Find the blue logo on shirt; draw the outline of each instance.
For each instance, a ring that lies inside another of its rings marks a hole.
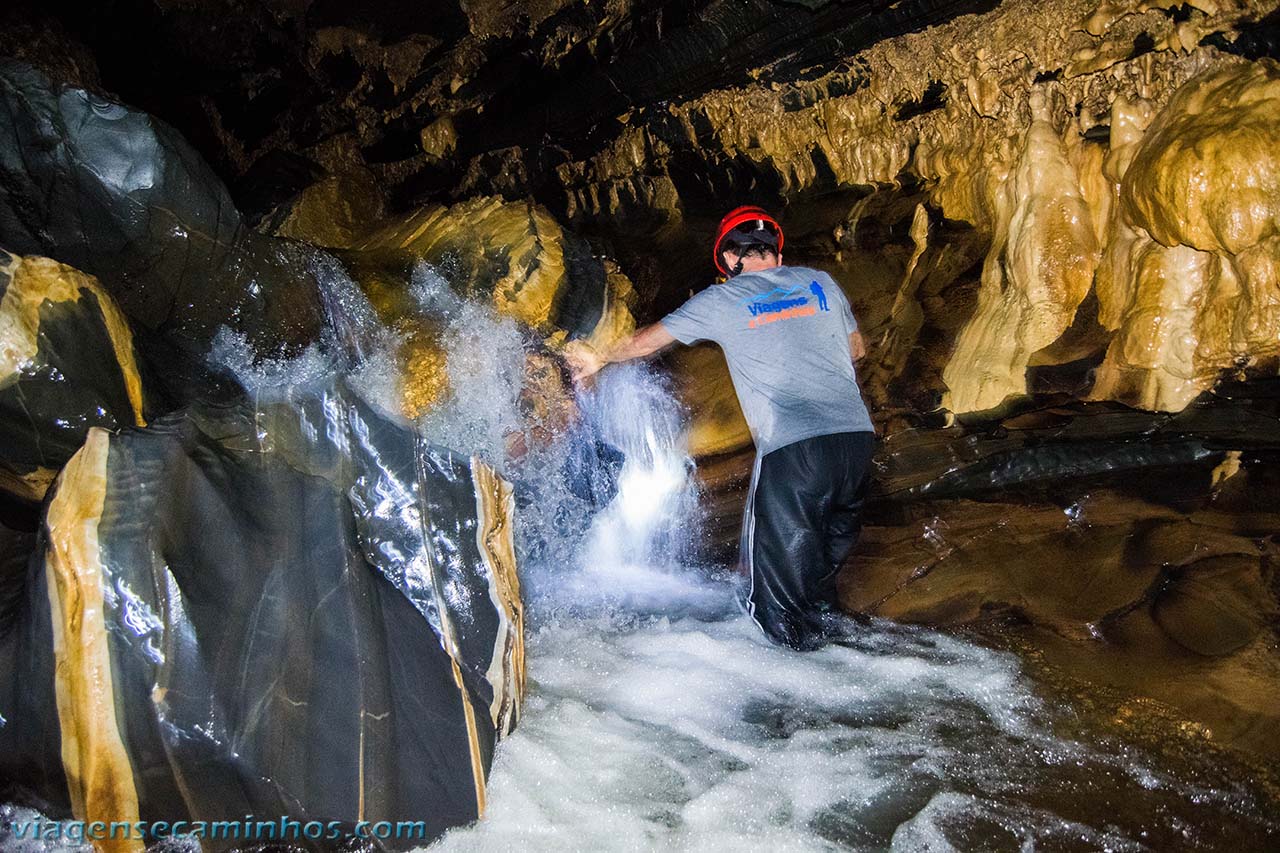
[[[808,298],[804,296],[788,298],[804,289],[799,286],[791,288],[778,288],[746,298],[743,302],[749,310],[752,316],[758,316],[762,314],[782,312],[808,304]],[[809,286],[810,293],[818,299],[818,310],[825,312],[830,310],[823,288],[815,279]],[[783,297],[777,301],[765,302],[775,297]]]
[[[822,288],[816,280],[810,284],[810,291],[817,297],[820,310],[825,312],[829,310],[826,297]]]
[[[802,290],[801,286],[790,288],[780,288],[776,287],[769,291],[755,295],[743,300],[743,304],[749,306],[753,303],[762,302],[775,296],[787,297]]]

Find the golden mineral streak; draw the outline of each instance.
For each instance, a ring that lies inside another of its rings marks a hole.
[[[488,679],[493,686],[494,696],[490,709],[493,724],[500,735],[506,735],[515,723],[523,697],[526,673],[525,666],[523,612],[511,524],[514,517],[513,488],[497,475],[491,467],[473,457],[471,467],[475,489],[478,525],[476,534],[478,547],[488,573],[490,596],[500,617],[501,624],[495,638],[493,655],[488,670]]]
[[[123,315],[113,300],[99,292],[98,301],[125,385],[134,417],[135,425],[141,427],[147,425],[143,413],[143,400],[140,376],[135,359],[131,332]]]
[[[132,337],[126,321],[113,300],[101,287],[96,279],[73,268],[44,257],[22,257],[14,255],[3,271],[11,278],[0,305],[0,381],[18,372],[37,355],[39,343],[40,310],[43,304],[78,301],[88,293],[95,297],[108,333],[133,411],[135,425],[144,426],[141,380],[134,356]]]
[[[474,710],[457,661],[456,649],[450,651],[453,675],[459,690],[467,726],[471,760],[477,807],[477,816],[483,816],[486,807],[485,796],[485,775],[480,751],[477,724]]]
[[[87,279],[76,271],[45,258],[24,258],[13,256],[5,271],[10,277],[9,285],[0,303],[0,378],[6,378],[22,369],[37,354],[39,339],[39,309],[46,300],[55,303],[80,299],[79,287],[71,275],[63,275],[63,271]]]
[[[55,690],[62,740],[62,755],[74,817],[83,821],[136,822],[140,816],[132,766],[119,729],[103,598],[104,569],[99,552],[98,527],[105,500],[109,434],[100,428],[92,428],[82,449],[67,463],[47,512],[49,537],[46,566],[55,658]],[[96,841],[98,849],[112,853],[144,850],[140,838]]]
[[[363,821],[365,817],[365,711],[361,707],[360,716],[359,750],[358,771],[358,800],[357,821]]]
[[[54,470],[43,467],[37,468],[33,471],[22,474],[18,474],[0,466],[0,491],[5,491],[37,503],[42,500],[57,474]]]

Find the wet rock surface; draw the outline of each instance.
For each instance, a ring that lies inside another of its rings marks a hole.
[[[465,283],[464,296],[491,303],[500,314],[513,318],[557,343],[568,338],[597,339],[602,346],[617,341],[622,330],[635,327],[629,311],[630,285],[613,264],[594,255],[588,242],[562,228],[546,210],[533,204],[483,197],[451,206],[432,206],[374,225],[343,254],[358,279],[385,304],[404,299],[403,281],[416,263],[424,261],[442,269],[452,279]]]
[[[852,609],[922,624],[975,625],[997,637],[1006,632],[1055,636],[1042,657],[1052,665],[1169,703],[1178,713],[1200,722],[1226,743],[1271,755],[1274,745],[1260,735],[1274,720],[1273,706],[1259,697],[1280,695],[1280,672],[1275,663],[1280,592],[1276,579],[1277,490],[1275,381],[1222,388],[1218,397],[1205,396],[1178,416],[1152,416],[1115,409],[1100,412],[1080,404],[1012,415],[987,434],[972,432],[948,441],[899,433],[882,444],[880,495],[843,580],[843,599]]]
[[[303,346],[318,337],[325,323],[324,304],[315,278],[304,273],[306,252],[285,242],[268,239],[246,227],[220,180],[176,130],[153,117],[89,91],[58,84],[30,66],[9,62],[0,67],[0,108],[6,116],[0,141],[0,233],[9,252],[49,257],[96,278],[121,307],[142,339],[166,394],[179,402],[190,399],[196,383],[209,388],[204,357],[217,330],[225,324],[246,336],[261,353]]]
[[[515,724],[524,683],[522,607],[511,544],[511,489],[484,464],[429,445],[409,427],[377,413],[339,380],[255,407],[195,407],[114,437],[97,429],[62,474],[47,509],[37,557],[21,575],[12,568],[5,540],[5,602],[20,578],[25,600],[4,625],[3,776],[9,785],[86,820],[237,820],[248,814],[288,815],[302,821],[426,820],[430,837],[483,811],[484,785],[495,742]]]
[[[19,500],[38,503],[58,470],[82,444],[87,430],[94,426],[110,429],[144,424],[148,407],[129,325],[112,299],[93,278],[46,258],[25,258],[0,251],[0,424],[6,437],[0,456],[0,488]]]

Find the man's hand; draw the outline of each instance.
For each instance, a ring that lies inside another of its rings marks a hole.
[[[581,340],[570,341],[561,351],[570,368],[571,375],[575,383],[579,383],[595,374],[606,364],[647,357],[676,342],[675,338],[658,322],[639,330],[614,347],[607,353],[601,353]]]
[[[849,334],[849,343],[852,360],[856,362],[862,359],[866,354],[866,349],[864,339],[859,331],[855,331]]]
[[[563,352],[564,358],[569,366],[572,379],[575,383],[581,383],[599,371],[607,362],[604,356],[582,340],[574,340],[565,345]]]

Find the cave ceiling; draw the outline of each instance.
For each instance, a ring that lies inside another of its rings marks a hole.
[[[638,111],[747,83],[787,82],[827,73],[860,50],[881,40],[997,6],[996,0],[505,0],[387,0],[359,3],[320,0],[106,0],[93,4],[19,0],[4,15],[6,53],[49,67],[62,78],[105,91],[166,120],[183,132],[229,183],[240,207],[251,216],[264,213],[321,174],[354,165],[372,170],[396,207],[487,192],[533,196],[562,210],[564,194],[555,187],[557,166],[587,158],[618,135]]]
[[[992,185],[1011,163],[1031,116],[1031,94],[1043,95],[1052,129],[1073,149],[1109,143],[1113,102],[1139,100],[1155,111],[1185,82],[1210,66],[1280,55],[1280,15],[1275,0],[561,0],[496,0],[340,3],[333,0],[108,0],[95,4],[19,0],[0,10],[0,54],[39,66],[55,79],[92,89],[157,116],[178,129],[226,183],[245,222],[266,233],[289,233],[282,221],[343,211],[353,227],[430,205],[487,197],[533,201],[618,264],[636,285],[638,319],[674,308],[706,279],[705,247],[723,210],[745,202],[768,205],[785,217],[791,259],[854,265],[869,252],[911,253],[908,229],[922,190],[935,216],[976,231],[962,240],[980,248],[993,232]],[[297,206],[317,186],[327,203]]]

